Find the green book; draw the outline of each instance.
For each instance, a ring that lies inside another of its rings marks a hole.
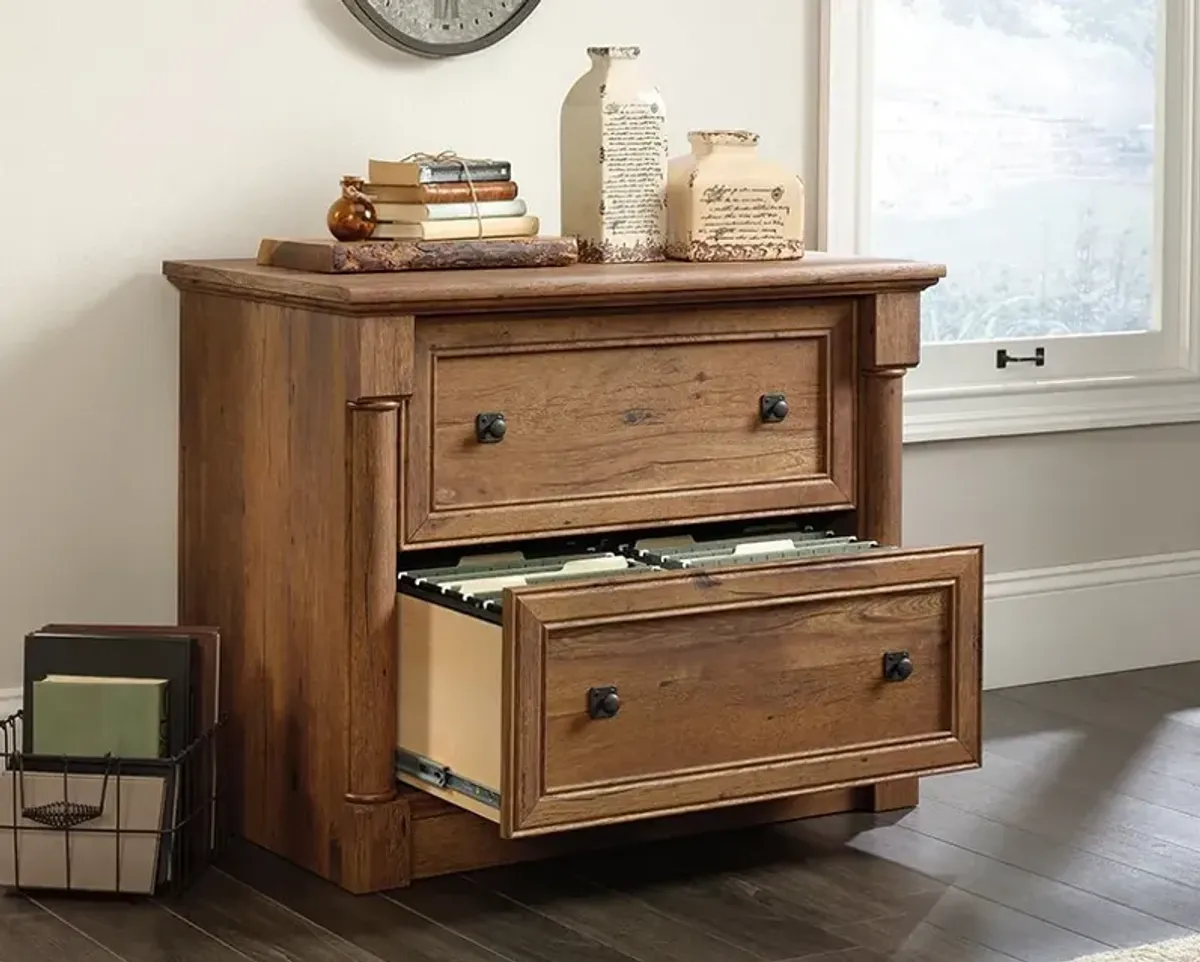
[[[166,757],[167,753],[167,699],[168,683],[167,679],[69,675],[49,675],[33,683],[34,753],[41,754],[99,757],[108,754],[125,759]]]

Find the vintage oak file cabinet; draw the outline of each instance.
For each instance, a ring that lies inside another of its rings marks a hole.
[[[179,618],[223,627],[222,683],[234,735],[226,772],[240,834],[355,892],[377,891],[441,873],[623,842],[853,809],[888,810],[917,804],[919,776],[978,765],[980,754],[981,548],[901,546],[901,378],[919,360],[919,294],[943,276],[937,265],[812,255],[797,263],[661,264],[348,276],[293,272],[237,261],[168,262],[163,269],[181,293]]]

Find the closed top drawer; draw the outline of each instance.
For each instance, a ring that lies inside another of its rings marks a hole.
[[[405,544],[438,544],[623,527],[631,525],[851,506],[854,487],[854,307],[848,300],[814,305],[691,311],[677,315],[620,315],[507,322],[446,320],[418,324],[415,389],[406,419]]]

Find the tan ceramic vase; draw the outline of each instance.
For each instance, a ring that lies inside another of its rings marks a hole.
[[[561,234],[578,238],[581,262],[637,262],[665,260],[666,229],[666,185],[668,153],[663,100],[655,87],[644,80],[638,65],[638,47],[590,47],[591,67],[570,89],[560,111],[560,143]]]
[[[805,195],[803,182],[797,174],[758,156],[758,135],[747,131],[695,131],[688,134],[692,153],[672,159],[669,166],[668,199],[668,258],[691,261],[751,261],[797,259],[804,256]]]

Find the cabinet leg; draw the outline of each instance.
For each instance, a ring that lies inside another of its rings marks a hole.
[[[919,778],[906,778],[877,783],[870,788],[869,810],[875,812],[887,812],[917,807],[919,800]]]
[[[411,881],[411,814],[407,799],[399,797],[385,804],[366,804],[344,803],[340,840],[340,875],[336,881],[346,890],[354,894],[364,894],[408,886]]]

